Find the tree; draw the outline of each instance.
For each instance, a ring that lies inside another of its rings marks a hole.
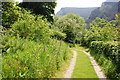
[[[46,19],[47,17],[48,21],[53,21],[54,10],[56,5],[56,2],[23,2],[26,0],[22,0],[24,1],[20,4],[21,7],[26,8],[32,10],[34,14],[41,15],[43,15]]]
[[[107,25],[105,24],[109,22],[107,20],[96,17],[96,19],[92,21],[92,24],[91,22],[90,26],[99,27],[103,27],[105,25]]]
[[[19,16],[19,14],[18,10],[22,8],[19,7],[14,5],[18,4],[14,2],[2,2],[2,26],[6,28],[10,28],[10,27],[14,22],[18,20]]]
[[[82,37],[85,31],[86,27],[85,20],[81,17],[78,15],[72,14],[68,14],[64,16],[59,18],[56,18],[56,20],[54,24],[55,28],[56,27],[62,32],[66,34],[65,42],[66,40],[66,42],[75,43],[76,41],[80,41],[80,40]]]

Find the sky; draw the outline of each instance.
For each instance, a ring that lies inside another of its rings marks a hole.
[[[79,8],[86,7],[100,7],[102,3],[103,2],[107,0],[57,0],[57,5],[55,9],[55,13],[56,13],[63,7],[81,7]],[[15,0],[20,2],[23,0]]]
[[[55,13],[59,11],[62,7],[100,7],[102,3],[103,2],[107,0],[57,0],[57,4],[58,3],[56,8],[55,9]]]

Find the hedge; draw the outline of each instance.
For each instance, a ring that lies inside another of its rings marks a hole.
[[[90,48],[91,49],[93,50],[99,54],[104,54],[102,55],[106,56],[106,58],[110,59],[115,62],[119,62],[120,60],[120,51],[119,47],[118,42],[109,42],[97,41],[93,41],[92,43],[91,41]]]
[[[109,78],[114,78],[120,80],[120,69],[119,71],[120,67],[120,46],[117,41],[108,42],[98,41],[93,41],[92,43],[91,41],[90,47],[90,51],[92,52],[90,52],[94,58],[95,58],[98,63],[102,68],[105,73],[105,75]]]

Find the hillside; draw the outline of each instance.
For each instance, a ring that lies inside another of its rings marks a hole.
[[[109,0],[106,2],[102,3],[101,7],[96,9],[92,11],[89,18],[87,22],[91,22],[93,20],[97,17],[102,18],[108,20],[108,21],[116,19],[115,18],[115,14],[119,13],[118,12],[118,4],[119,6],[118,2],[107,2],[111,0]]]
[[[97,8],[97,7],[83,8],[69,7],[63,7],[65,8],[60,8],[62,9],[58,12],[57,12],[56,16],[57,15],[63,16],[69,13],[71,13],[79,15],[82,17],[84,17],[86,20],[88,18],[93,10]]]

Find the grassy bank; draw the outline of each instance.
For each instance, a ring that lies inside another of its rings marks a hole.
[[[64,76],[68,67],[69,67],[73,54],[71,50],[70,51],[70,52],[68,56],[68,59],[64,62],[62,64],[59,71],[57,72],[56,73],[52,78],[64,78]]]
[[[52,42],[46,45],[41,42],[37,42],[26,39],[19,38],[13,37],[4,37],[3,40],[5,40],[1,43],[5,45],[3,46],[2,67],[2,77],[5,78],[49,78],[54,75],[57,71],[59,71],[61,66],[63,65],[61,64],[69,58],[69,48],[66,43],[65,43],[62,41],[55,40]]]

